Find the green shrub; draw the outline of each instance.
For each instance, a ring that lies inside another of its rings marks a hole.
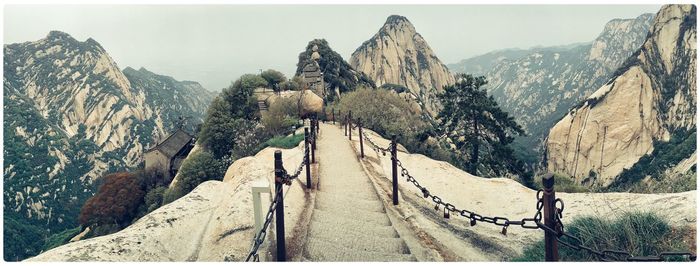
[[[81,232],[80,226],[75,228],[71,228],[50,236],[46,239],[43,246],[43,250],[46,251],[62,245],[67,244],[70,240]]]
[[[391,90],[362,88],[345,94],[335,106],[329,107],[325,109],[339,111],[341,116],[335,119],[341,121],[343,117],[348,111],[352,111],[353,119],[361,119],[364,127],[374,131],[388,139],[393,135],[397,135],[397,141],[402,144],[412,153],[419,153],[434,159],[450,162],[454,165],[462,165],[456,161],[453,153],[443,144],[438,141],[432,125],[424,120],[420,108],[412,100],[406,99]]]
[[[675,193],[695,190],[697,187],[697,174],[693,167],[684,173],[676,173],[672,172],[664,174],[664,176],[660,178],[652,178],[643,182],[637,182],[627,190],[634,193]]]
[[[273,147],[286,149],[290,149],[298,146],[300,142],[304,141],[304,135],[302,134],[295,134],[297,135],[285,136],[281,136],[275,137],[271,139],[264,143],[268,146]]]
[[[290,131],[290,129],[298,123],[299,119],[299,107],[297,99],[291,98],[278,98],[269,108],[269,110],[263,115],[261,120],[267,134],[272,135],[282,135]]]
[[[145,213],[141,217],[145,215],[162,206],[164,194],[167,189],[167,187],[163,186],[154,188],[145,194],[143,206]]]
[[[27,223],[20,217],[12,217],[17,214],[10,214],[5,211],[3,219],[3,257],[5,261],[18,261],[37,254],[41,251],[43,234],[44,230],[41,228]]]
[[[647,176],[651,176],[652,180],[658,181],[664,178],[665,172],[683,160],[689,157],[697,150],[696,139],[696,128],[689,130],[681,130],[674,132],[671,138],[668,142],[662,141],[655,141],[653,145],[654,149],[652,153],[641,157],[630,169],[625,169],[615,181],[605,190],[610,191],[628,191],[636,184]],[[662,192],[680,192],[678,191],[652,191],[657,193]],[[695,189],[695,185],[690,185],[689,190]],[[637,185],[637,189],[641,188]]]
[[[352,110],[352,116],[354,120],[361,119],[364,127],[371,129],[384,136],[399,135],[409,136],[424,132],[428,126],[421,117],[421,112],[419,108],[413,108],[412,103],[392,91],[375,89],[361,88],[345,94],[344,93],[335,109],[343,116]]]
[[[228,165],[224,165],[223,161],[216,159],[209,151],[198,151],[190,155],[183,163],[179,170],[178,179],[172,188],[168,189],[170,192],[165,193],[164,197],[169,202],[173,201],[187,194],[200,184],[209,180],[222,180]]]
[[[655,255],[661,252],[670,251],[689,251],[689,247],[683,240],[686,232],[682,230],[675,230],[665,221],[655,214],[646,212],[630,212],[621,214],[613,219],[604,219],[590,216],[575,218],[571,224],[565,225],[565,231],[581,239],[584,245],[599,250],[610,249],[627,251],[636,256],[649,255]],[[596,256],[582,250],[578,251],[559,244],[559,256],[561,261],[597,261]],[[540,240],[534,245],[527,247],[521,256],[514,258],[513,261],[544,261],[544,241]]]
[[[241,152],[235,150],[237,145],[246,148],[248,143],[240,144],[241,141],[250,141],[249,135],[254,133],[258,124],[259,116],[257,100],[253,95],[254,88],[267,86],[267,81],[258,75],[247,74],[242,76],[231,85],[223,90],[212,102],[209,107],[200,132],[198,134],[200,143],[213,153],[215,158],[220,159],[235,153],[241,154],[247,151]],[[265,139],[259,139],[261,143]]]

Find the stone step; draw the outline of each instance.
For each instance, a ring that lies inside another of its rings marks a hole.
[[[352,236],[340,234],[325,234],[321,235],[315,235],[309,238],[327,242],[333,246],[341,246],[345,248],[361,251],[404,254],[409,254],[410,252],[405,242],[400,238],[382,238],[369,235],[359,236]]]
[[[344,227],[340,227],[336,224],[329,222],[315,221],[310,224],[309,229],[308,236],[320,235],[329,234],[341,234],[349,236],[356,236],[371,235],[379,237],[394,238],[398,238],[399,236],[395,229],[390,226],[366,226],[360,227],[354,226]]]
[[[304,250],[304,256],[311,261],[342,261],[346,262],[355,261],[381,261],[385,262],[396,261],[417,261],[414,255],[397,252],[383,252],[375,250],[366,250],[350,248],[347,248],[325,240],[310,238],[307,243]]]
[[[377,212],[372,212],[364,211],[357,209],[346,209],[342,210],[334,209],[329,210],[319,209],[315,209],[312,215],[312,219],[323,221],[327,219],[336,219],[353,220],[360,224],[365,224],[369,223],[379,225],[385,225],[389,226],[393,224],[385,213]]]
[[[335,180],[322,179],[322,181],[327,181],[324,183],[322,183],[322,187],[324,186],[333,187],[337,187],[345,189],[350,188],[356,187],[361,188],[368,188],[372,187],[372,185],[369,180],[357,180],[351,177],[352,178],[333,177],[337,179]]]
[[[324,197],[333,199],[352,200],[362,200],[375,201],[379,200],[376,190],[367,188],[362,190],[352,189],[345,189],[347,190],[339,189],[332,189],[322,188],[317,191],[317,198]]]
[[[376,200],[368,200],[345,198],[332,198],[318,195],[316,199],[315,204],[315,208],[323,209],[327,210],[340,209],[342,210],[347,209],[357,209],[365,211],[379,212],[386,213],[383,205],[380,201]]]

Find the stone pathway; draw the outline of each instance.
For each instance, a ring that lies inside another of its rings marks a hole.
[[[303,253],[304,260],[313,261],[417,261],[406,244],[394,228],[376,191],[370,180],[365,174],[358,160],[358,156],[353,150],[342,129],[336,126],[322,124],[320,137],[317,142],[317,157],[324,163],[320,163],[320,181],[319,188],[316,192],[316,200],[309,227],[308,234]]]

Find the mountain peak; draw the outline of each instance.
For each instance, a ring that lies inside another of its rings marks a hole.
[[[387,19],[385,23],[386,24],[392,24],[397,25],[402,23],[406,23],[411,24],[409,20],[405,17],[400,15],[390,15]]]
[[[62,40],[66,39],[67,40],[75,40],[72,36],[67,33],[61,31],[55,30],[53,30],[49,32],[46,38],[46,39],[51,40]]]
[[[398,15],[392,15],[387,18],[387,19],[380,32],[385,32],[397,29],[402,30],[406,29],[411,32],[415,32],[415,28],[412,24],[406,17]]]
[[[377,33],[355,50],[351,56],[350,65],[354,68],[368,75],[379,86],[386,84],[402,85],[425,106],[425,110],[432,114],[439,109],[439,104],[436,96],[445,86],[454,84],[454,78],[443,63],[439,60],[426,41],[415,29],[408,19],[399,15],[391,15]]]

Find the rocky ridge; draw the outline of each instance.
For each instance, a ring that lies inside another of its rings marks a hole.
[[[213,95],[195,82],[180,82],[166,76],[157,75],[143,69],[138,72],[128,67],[123,73],[101,45],[94,40],[78,41],[65,32],[51,31],[47,37],[36,41],[4,45],[4,145],[4,194],[5,214],[40,225],[51,231],[74,226],[80,206],[94,191],[94,181],[104,173],[137,167],[142,161],[142,153],[148,145],[163,137],[174,128],[179,116],[191,116],[188,126],[191,132],[196,122],[201,120]]]
[[[681,130],[695,130],[696,99],[696,8],[692,5],[666,5],[657,13],[649,34],[640,49],[626,61],[624,65],[618,69],[613,77],[585,100],[575,107],[550,130],[546,144],[547,166],[548,170],[572,176],[577,182],[592,185],[607,186],[625,169],[630,167],[644,155],[652,152],[655,141],[668,141],[672,133]]]

